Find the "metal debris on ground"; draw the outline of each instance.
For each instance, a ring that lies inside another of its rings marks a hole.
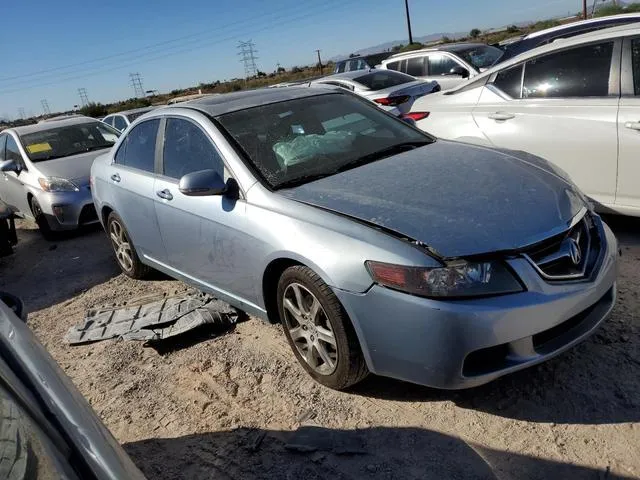
[[[155,342],[179,335],[206,324],[213,325],[224,331],[238,321],[239,312],[228,304],[206,294],[181,297],[169,298],[131,307],[92,310],[88,311],[83,324],[71,328],[65,336],[65,341],[71,345],[77,345],[109,339],[117,338]]]

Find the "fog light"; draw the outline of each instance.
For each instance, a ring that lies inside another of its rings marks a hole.
[[[59,222],[64,222],[64,208],[61,206],[53,206],[53,212]]]

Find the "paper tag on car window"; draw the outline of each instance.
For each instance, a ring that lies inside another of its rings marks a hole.
[[[42,143],[27,145],[26,147],[27,151],[32,154],[50,151],[52,150],[52,148],[49,143],[44,142],[46,143]]]

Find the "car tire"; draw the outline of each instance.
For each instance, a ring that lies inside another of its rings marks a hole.
[[[34,218],[42,235],[45,240],[50,241],[54,241],[57,237],[56,233],[51,228],[41,208],[39,203],[35,197],[31,198],[30,205]]]
[[[310,376],[323,385],[336,390],[343,390],[363,380],[369,373],[354,329],[343,307],[329,286],[312,270],[306,266],[298,265],[286,269],[280,277],[277,290],[277,300],[280,318],[285,335],[297,359]]]
[[[121,218],[113,211],[108,217],[107,222],[107,232],[118,264],[124,274],[134,279],[142,279],[148,276],[151,271],[150,267],[142,263],[139,258],[133,244]]]

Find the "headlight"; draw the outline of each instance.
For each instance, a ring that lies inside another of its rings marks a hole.
[[[442,267],[431,268],[404,266],[372,261],[367,261],[366,266],[374,281],[381,285],[415,295],[438,298],[445,297],[465,297],[495,295],[524,291],[522,285],[504,264],[497,262],[463,262]]]
[[[75,184],[68,180],[63,178],[53,177],[45,177],[38,179],[40,185],[44,191],[49,192],[66,192],[79,191],[79,188]]]

